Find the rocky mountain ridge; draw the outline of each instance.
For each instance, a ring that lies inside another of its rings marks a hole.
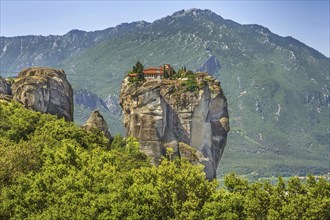
[[[145,22],[134,22],[129,24],[124,23],[115,27],[100,31],[94,31],[88,32],[80,30],[72,30],[63,36],[59,35],[39,36],[30,35],[26,36],[8,37],[0,36],[0,49],[1,47],[0,62],[1,70],[5,70],[5,73],[10,74],[13,72],[17,72],[24,68],[31,66],[49,66],[58,67],[72,57],[80,53],[86,49],[112,38],[120,36],[126,33],[137,29],[146,24]]]

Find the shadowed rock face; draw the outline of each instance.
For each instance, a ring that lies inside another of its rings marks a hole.
[[[111,134],[108,129],[108,126],[106,122],[103,117],[98,110],[94,110],[91,114],[88,120],[87,120],[86,124],[83,125],[83,129],[84,128],[88,131],[93,130],[91,129],[96,128],[100,130],[104,133],[105,137],[107,137],[110,141],[111,139]]]
[[[10,85],[5,79],[0,76],[0,93],[4,94],[11,95],[11,87]]]
[[[0,99],[8,101],[11,101],[12,97],[12,94],[10,82],[9,84],[6,79],[5,79],[0,76]]]
[[[30,67],[32,68],[23,69],[19,74],[15,80],[15,82],[12,87],[13,99],[20,102],[27,108],[44,113],[48,113],[56,115],[60,118],[64,117],[68,121],[73,121],[73,91],[71,86],[69,82],[67,81],[65,72],[62,70],[40,67]]]
[[[198,162],[204,165],[207,178],[211,179],[215,177],[217,168],[224,150],[229,129],[229,120],[227,102],[220,87],[220,83],[212,77],[204,73],[200,73],[197,78],[200,88],[193,92],[187,92],[183,85],[185,80],[149,80],[141,85],[130,85],[127,78],[123,82],[121,89],[120,99],[120,103],[123,109],[125,127],[127,131],[127,135],[132,135],[139,140],[142,151],[151,158],[154,164],[159,164],[161,157],[166,155],[166,148],[170,146],[174,150],[177,155],[184,155],[184,151],[187,152],[187,147],[182,148],[182,143],[189,145],[194,149],[189,151],[190,159],[198,157]],[[190,153],[195,151],[196,155],[192,157]]]

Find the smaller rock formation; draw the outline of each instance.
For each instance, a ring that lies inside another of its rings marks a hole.
[[[6,94],[10,95],[11,93],[11,87],[9,83],[8,83],[6,79],[5,79],[0,76],[0,93]]]
[[[10,82],[9,84],[6,79],[5,79],[0,76],[0,99],[8,101],[11,101],[12,97],[12,94]]]
[[[110,141],[111,139],[111,134],[108,129],[108,126],[106,122],[103,117],[98,110],[93,110],[89,118],[86,123],[86,124],[82,125],[84,126],[82,127],[88,131],[92,131],[91,130],[96,128],[100,130],[104,133],[105,137],[107,137]]]
[[[56,115],[60,118],[64,117],[67,121],[73,121],[73,91],[71,86],[67,79],[64,70],[60,70],[56,69],[41,67],[30,67],[32,68],[23,69],[19,74],[15,80],[15,82],[12,87],[13,98],[14,100],[22,103],[26,108],[44,113],[48,113]]]

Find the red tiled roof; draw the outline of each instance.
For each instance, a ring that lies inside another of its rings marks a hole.
[[[144,74],[157,74],[162,75],[163,73],[163,67],[151,67],[147,68],[143,70]]]
[[[164,67],[162,66],[158,67],[149,67],[144,69],[143,72],[146,75],[150,75],[154,74],[157,75],[163,75],[164,73]],[[135,77],[138,75],[135,73],[133,73],[128,75],[131,77]]]
[[[145,70],[161,70],[164,68],[162,67],[149,67],[147,68],[143,69]]]

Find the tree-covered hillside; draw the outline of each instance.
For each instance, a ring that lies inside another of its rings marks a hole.
[[[118,134],[111,143],[97,130],[87,132],[75,124],[58,119],[54,116],[34,112],[14,103],[0,102],[0,219],[147,219],[286,219],[326,219],[330,214],[330,184],[324,179],[317,180],[310,175],[305,183],[300,182],[299,178],[292,178],[286,183],[280,177],[278,184],[273,186],[266,182],[250,183],[233,175],[225,176],[225,186],[218,188],[217,180],[207,181],[202,167],[172,158],[165,159],[159,167],[151,166],[145,155],[139,152],[138,142],[132,138],[123,138]]]

